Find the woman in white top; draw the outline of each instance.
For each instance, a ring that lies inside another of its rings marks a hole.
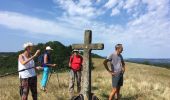
[[[23,47],[24,47],[24,51],[23,53],[19,55],[18,62],[18,70],[29,69],[21,72],[19,72],[20,84],[20,91],[21,99],[23,100],[27,100],[28,98],[29,89],[31,90],[32,94],[32,96],[33,100],[37,100],[37,78],[35,70],[35,66],[33,58],[34,59],[40,52],[40,50],[37,50],[35,54],[32,57],[31,53],[33,45],[31,42],[27,42],[29,43],[25,43]]]

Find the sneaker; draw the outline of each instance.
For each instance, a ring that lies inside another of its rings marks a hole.
[[[41,87],[41,90],[45,92],[46,92],[46,91],[45,87]]]

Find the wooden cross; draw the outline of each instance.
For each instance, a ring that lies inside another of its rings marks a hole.
[[[84,98],[84,100],[91,100],[91,50],[100,50],[104,49],[104,44],[100,43],[95,44],[91,44],[92,38],[92,31],[90,30],[85,30],[84,44],[73,44],[72,47],[74,49],[80,49],[84,50],[83,57],[83,78],[82,83],[83,81],[81,92],[83,94]]]

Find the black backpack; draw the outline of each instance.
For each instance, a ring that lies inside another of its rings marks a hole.
[[[84,100],[84,98],[83,94],[80,94],[76,97],[74,97],[70,100]],[[95,95],[93,94],[95,93],[91,93],[92,97],[92,99],[90,100],[101,100]]]
[[[79,94],[79,95],[72,98],[71,100],[84,100],[84,96],[81,94]]]
[[[42,66],[44,63],[44,54],[41,54],[38,58],[38,63]]]

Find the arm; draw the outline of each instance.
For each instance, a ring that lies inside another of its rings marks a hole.
[[[44,56],[44,64],[45,64],[50,67],[55,67],[57,65],[55,64],[48,64],[48,57],[46,53]]]
[[[81,71],[83,71],[83,58],[80,54],[81,60]]]
[[[19,60],[21,64],[25,65],[26,64],[30,61],[36,57],[34,56],[33,56],[26,60],[23,58],[22,54],[19,55]]]
[[[80,54],[81,60],[81,65],[83,65],[83,58]]]
[[[71,55],[69,62],[69,66],[71,69],[72,57]]]
[[[105,68],[111,75],[115,75],[115,73],[110,70],[107,63],[110,61],[107,59],[105,59],[103,63]]]
[[[122,61],[122,71],[124,74],[125,70],[125,63],[126,62]]]
[[[125,71],[125,63],[123,57],[121,56],[122,69],[123,74]]]
[[[37,50],[35,54],[26,60],[23,58],[22,54],[19,55],[19,60],[21,64],[25,65],[26,64],[37,56],[40,52],[40,50]]]
[[[107,59],[105,59],[103,63],[105,68],[108,72],[111,72],[110,68],[109,70],[107,63],[110,61]]]

